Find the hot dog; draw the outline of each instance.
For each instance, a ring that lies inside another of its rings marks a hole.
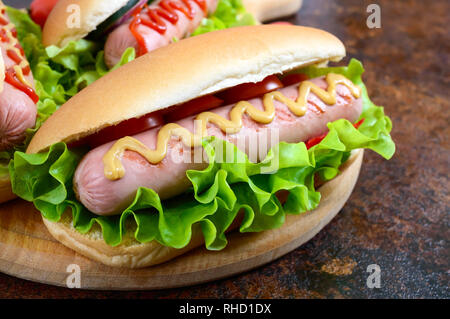
[[[4,88],[0,96],[0,151],[6,151],[12,149],[15,145],[19,145],[24,140],[26,131],[28,129],[34,127],[37,113],[36,108],[36,104],[24,93],[8,83],[4,83]],[[32,80],[29,76],[29,80],[32,81]]]
[[[176,158],[177,153],[188,151],[181,141],[173,141],[169,146],[168,153],[162,162],[156,165],[149,165],[144,158],[133,152],[126,152],[123,157],[123,163],[126,173],[123,178],[113,181],[105,177],[104,171],[103,158],[114,142],[106,144],[95,149],[88,153],[81,162],[75,173],[74,180],[75,190],[81,203],[92,212],[101,215],[107,215],[120,214],[132,201],[139,187],[145,187],[155,190],[163,200],[180,194],[188,189],[190,184],[185,172],[190,169],[203,169],[207,166],[206,162],[196,163],[192,160],[185,163]],[[285,104],[275,100],[276,117],[270,124],[264,125],[247,118],[241,131],[235,134],[227,135],[216,126],[209,127],[208,134],[236,144],[238,140],[247,136],[256,141],[260,141],[266,147],[270,148],[271,136],[265,134],[266,140],[262,142],[258,135],[263,129],[270,130],[279,130],[279,139],[288,142],[305,142],[326,132],[328,123],[342,118],[354,122],[358,119],[362,111],[362,102],[360,98],[355,98],[347,87],[338,84],[337,89],[337,102],[333,105],[328,105],[321,100],[312,92],[308,98],[308,111],[303,117],[296,117]],[[140,134],[134,137],[151,149],[156,148],[157,135],[161,128],[155,128]],[[279,92],[293,100],[297,100],[299,83],[282,89]],[[176,122],[181,126],[193,132],[195,116]],[[211,111],[227,118],[235,104],[215,109]],[[262,110],[264,109],[262,96],[248,101],[253,105]],[[327,90],[327,84],[323,78],[317,78],[310,81]],[[249,154],[249,144],[244,151]]]
[[[337,176],[341,167],[346,166],[344,173],[358,174],[359,167],[352,154],[362,148],[370,148],[388,159],[393,155],[394,145],[389,136],[391,124],[381,109],[370,102],[361,80],[362,66],[353,60],[347,67],[324,67],[330,61],[338,61],[346,54],[343,44],[331,34],[317,29],[283,25],[268,25],[227,29],[190,38],[153,51],[111,72],[84,89],[59,108],[41,127],[31,141],[26,154],[15,153],[17,158],[10,166],[14,179],[13,189],[22,198],[33,201],[43,215],[46,226],[58,241],[91,258],[112,266],[143,267],[167,261],[203,243],[210,249],[223,249],[226,245],[225,232],[238,227],[243,231],[260,231],[280,227],[287,214],[299,214],[317,207],[322,199],[315,187]],[[225,156],[222,162],[214,142],[231,149],[231,157]],[[350,194],[353,183],[338,184]],[[273,160],[278,163],[265,172],[262,167]],[[265,131],[278,133],[276,140],[264,135]],[[251,148],[256,146],[258,157],[251,159]],[[250,143],[239,143],[249,136]],[[96,147],[94,141],[106,142]],[[317,219],[317,225],[327,224]],[[73,121],[75,113],[79,120]],[[246,158],[239,161],[240,154]]]
[[[37,110],[36,105],[38,98],[34,90],[34,82],[30,67],[20,44],[17,39],[17,35],[14,26],[10,21],[6,13],[4,4],[0,0],[0,43],[1,57],[0,70],[2,77],[0,88],[0,151],[7,151],[18,145],[24,140],[26,130],[35,126]]]
[[[127,48],[134,48],[138,56],[190,36],[192,34],[208,32],[238,25],[250,25],[258,23],[251,15],[252,14],[262,19],[272,19],[293,13],[299,9],[302,1],[295,0],[274,1],[270,0],[248,1],[198,0],[122,0],[113,2],[104,0],[60,0],[54,7],[46,21],[43,30],[43,42],[46,46],[55,45],[63,47],[73,40],[84,38],[104,43],[105,59],[106,65],[111,68],[119,62]],[[74,14],[78,13],[78,7],[80,12],[79,20],[75,20]],[[39,15],[39,22],[42,23],[42,17]],[[249,5],[249,12],[244,8]],[[74,25],[74,21],[80,22]]]

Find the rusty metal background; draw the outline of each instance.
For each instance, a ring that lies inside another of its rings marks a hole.
[[[343,40],[347,48],[348,58],[353,57],[363,60],[366,70],[364,79],[374,102],[383,106],[395,125],[392,135],[397,144],[397,153],[391,161],[386,161],[371,152],[367,152],[359,181],[354,192],[344,209],[323,231],[307,244],[275,262],[237,277],[195,287],[154,292],[94,292],[70,290],[33,283],[0,274],[0,297],[39,297],[58,298],[62,297],[119,298],[449,298],[449,223],[450,202],[449,197],[450,137],[449,69],[450,47],[449,18],[450,2],[445,0],[425,1],[376,1],[381,7],[382,29],[369,29],[366,24],[368,1],[352,0],[305,0],[304,7],[297,15],[285,20],[300,24],[322,28],[333,33]],[[369,275],[366,268],[372,264],[380,265],[381,272],[381,288],[368,289],[366,282]],[[27,1],[3,1],[18,7],[26,5]]]

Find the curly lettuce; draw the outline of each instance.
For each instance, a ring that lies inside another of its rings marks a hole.
[[[251,14],[247,12],[241,0],[219,0],[216,11],[212,15],[207,18],[203,19],[200,26],[193,32],[192,36],[194,36],[218,30],[240,26],[249,25],[253,25],[257,24],[256,20]]]
[[[240,232],[258,232],[279,227],[284,223],[287,214],[300,214],[318,207],[321,196],[314,186],[314,178],[317,174],[326,182],[339,174],[339,168],[348,158],[352,150],[362,148],[370,149],[387,159],[391,158],[396,150],[390,135],[392,124],[382,108],[371,102],[361,78],[364,69],[359,61],[353,59],[347,67],[321,68],[313,66],[298,71],[314,78],[332,72],[342,74],[361,87],[364,109],[361,117],[366,121],[357,129],[349,121],[342,119],[328,124],[329,132],[320,143],[307,150],[305,143],[280,143],[271,149],[264,160],[259,163],[253,163],[234,145],[216,138],[204,139],[203,146],[209,160],[209,166],[203,170],[190,170],[185,173],[193,186],[185,194],[163,201],[153,189],[141,188],[137,191],[134,201],[119,215],[110,217],[98,216],[88,211],[76,198],[73,191],[72,179],[77,165],[85,151],[68,149],[64,143],[55,144],[45,153],[35,154],[15,153],[9,167],[14,192],[27,201],[31,201],[46,219],[57,222],[65,211],[71,210],[75,229],[81,233],[88,233],[96,223],[101,227],[105,242],[113,247],[119,245],[127,229],[124,224],[135,223],[134,239],[143,243],[155,240],[163,245],[176,248],[183,248],[190,242],[193,224],[200,224],[207,250],[221,250],[227,245],[226,230],[236,218],[239,211],[243,210],[244,216],[239,225]],[[278,169],[268,174],[261,173],[273,159],[278,159]],[[279,191],[285,191],[289,194],[286,202],[282,205],[276,195]],[[225,147],[228,151],[226,161],[219,160],[217,156]]]

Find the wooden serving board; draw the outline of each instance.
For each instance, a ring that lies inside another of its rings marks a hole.
[[[36,211],[30,203],[20,200],[16,200],[0,206],[0,272],[24,279],[59,286],[66,286],[67,277],[72,273],[67,272],[67,266],[74,264],[79,265],[81,272],[81,288],[101,290],[131,290],[172,288],[197,284],[219,279],[249,270],[270,262],[295,249],[316,235],[341,209],[350,195],[358,178],[363,156],[362,150],[348,165],[352,166],[351,170],[344,168],[340,175],[320,188],[323,199],[316,210],[297,216],[287,216],[284,226],[279,229],[258,233],[245,234],[233,233],[228,234],[229,244],[226,249],[218,252],[208,251],[204,248],[198,248],[173,260],[160,265],[141,269],[128,269],[108,267],[90,260],[67,248],[55,240],[49,233],[42,222],[40,213]]]

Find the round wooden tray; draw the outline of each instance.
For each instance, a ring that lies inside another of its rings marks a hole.
[[[320,188],[323,199],[316,210],[297,216],[287,216],[284,226],[278,229],[259,233],[242,234],[235,232],[228,235],[229,243],[225,250],[217,252],[208,251],[204,248],[199,248],[163,264],[141,269],[112,268],[90,260],[67,248],[55,240],[49,233],[43,223],[40,215],[30,203],[20,200],[16,200],[0,206],[0,272],[32,281],[65,287],[68,278],[71,274],[68,270],[68,266],[75,264],[79,266],[81,271],[81,288],[101,290],[131,290],[172,288],[197,284],[219,279],[249,270],[272,261],[302,245],[318,233],[341,210],[351,193],[357,181],[363,157],[363,150],[347,162],[340,175]]]

